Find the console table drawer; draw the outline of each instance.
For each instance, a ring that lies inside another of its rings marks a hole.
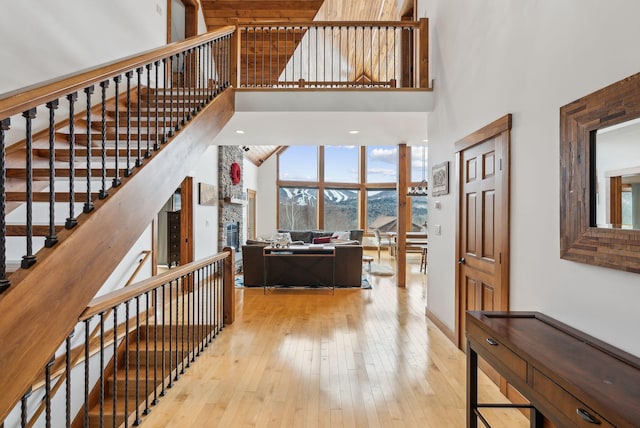
[[[574,426],[581,427],[614,427],[601,416],[561,387],[555,383],[546,376],[534,368],[533,371],[533,386],[534,390],[544,397],[548,403],[558,409],[563,416],[567,418],[566,423],[570,421]]]
[[[477,340],[481,349],[478,350],[479,355],[488,360],[492,364],[499,364],[505,367],[525,382],[527,381],[527,362],[496,339],[491,336],[479,327],[472,323],[467,323],[467,333],[468,337],[472,337]]]

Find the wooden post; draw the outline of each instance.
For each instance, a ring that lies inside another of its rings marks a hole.
[[[398,168],[397,191],[397,231],[396,254],[396,261],[397,267],[396,271],[397,287],[406,287],[406,247],[407,223],[407,201],[408,177],[410,173],[409,164],[409,149],[405,143],[398,144]]]
[[[420,18],[419,37],[419,88],[430,88],[429,77],[429,33],[428,18]]]
[[[235,250],[230,247],[226,247],[222,250],[231,254],[224,260],[223,287],[223,311],[224,323],[225,325],[232,324],[235,319]]]
[[[230,65],[229,63],[230,70],[231,86],[238,89],[240,82],[240,69],[239,62],[241,58],[241,44],[240,29],[238,25],[238,19],[231,19],[230,25],[235,25],[236,28],[231,38],[231,42]]]

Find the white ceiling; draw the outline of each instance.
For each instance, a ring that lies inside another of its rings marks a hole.
[[[216,145],[244,145],[248,146],[265,145],[287,146],[294,145],[396,145],[403,142],[412,145],[424,145],[427,138],[427,116],[432,107],[432,92],[376,92],[363,95],[338,91],[303,93],[299,91],[293,94],[261,94],[257,92],[237,92],[236,94],[236,113],[215,140]],[[243,130],[244,134],[237,134],[236,130]],[[348,131],[360,131],[354,135]]]

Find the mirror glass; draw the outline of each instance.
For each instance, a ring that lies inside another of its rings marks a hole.
[[[595,221],[590,222],[601,228],[640,229],[640,118],[595,131],[595,196]]]

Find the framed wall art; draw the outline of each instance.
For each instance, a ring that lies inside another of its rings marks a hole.
[[[199,183],[198,201],[199,205],[214,206],[217,204],[218,195],[217,186],[209,184],[203,183]]]
[[[449,194],[449,162],[448,161],[432,166],[432,183],[431,181],[432,196],[437,196]]]

